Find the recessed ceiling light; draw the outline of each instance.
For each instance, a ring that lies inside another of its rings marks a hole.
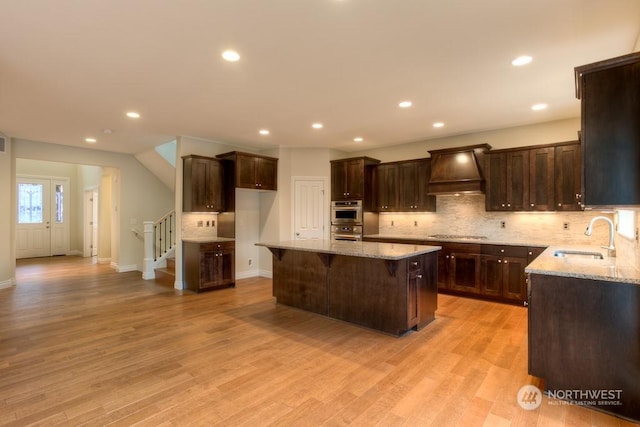
[[[403,101],[398,104],[400,108],[407,108],[412,106],[412,102],[410,101]]]
[[[435,122],[434,124],[433,122],[433,127],[436,128],[440,128],[444,127],[444,123],[442,122]]]
[[[266,129],[263,129],[259,130],[259,132],[261,135],[269,135],[270,133],[270,131]]]
[[[85,137],[85,142],[90,143],[96,143],[97,141],[97,139],[92,137],[87,137],[86,139]]]
[[[108,128],[104,129],[103,128],[103,133],[109,135],[113,133],[113,130]]]
[[[140,114],[136,112],[132,111],[126,113],[126,116],[130,118],[140,118]]]
[[[539,103],[534,105],[531,107],[532,110],[537,111],[543,110],[547,108],[548,107],[547,104],[543,103]]]
[[[355,137],[354,140],[356,142],[362,142],[363,140],[363,138],[361,137]]]
[[[230,62],[235,62],[239,60],[240,56],[238,52],[231,50],[227,50],[222,53],[223,60],[224,59]]]
[[[511,62],[513,66],[521,66],[526,65],[532,62],[533,57],[526,55],[522,55],[512,60],[512,62]]]
[[[313,125],[312,123],[312,128],[316,129],[320,129],[324,127],[323,126],[321,123],[314,123]]]

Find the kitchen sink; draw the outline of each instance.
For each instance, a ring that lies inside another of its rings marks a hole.
[[[602,254],[598,252],[579,251],[571,250],[556,250],[553,255],[557,257],[570,258],[596,259],[602,259],[604,258]]]

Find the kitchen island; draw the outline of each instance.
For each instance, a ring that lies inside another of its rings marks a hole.
[[[338,242],[327,240],[297,240],[260,243],[255,245],[267,247],[273,253],[273,294],[278,303],[309,311],[399,336],[411,329],[418,330],[434,320],[437,306],[437,253],[439,246],[361,242]]]

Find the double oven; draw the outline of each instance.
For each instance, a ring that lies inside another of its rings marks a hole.
[[[352,241],[356,242],[362,240],[363,220],[363,208],[361,200],[354,200],[350,201],[331,201],[331,241]]]

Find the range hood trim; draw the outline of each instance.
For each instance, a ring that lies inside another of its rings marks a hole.
[[[483,172],[484,168],[484,154],[492,148],[487,144],[481,144],[479,145],[469,146],[429,151],[431,158],[431,174],[428,189],[428,194],[433,195],[468,194],[484,194],[485,190],[485,181]],[[470,163],[463,167],[459,166]]]

